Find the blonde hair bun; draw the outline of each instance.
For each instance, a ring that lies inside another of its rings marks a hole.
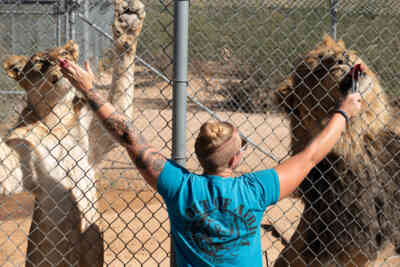
[[[210,170],[214,170],[219,167],[226,166],[233,154],[234,146],[232,149],[228,148],[222,153],[218,152],[217,154],[212,154],[223,144],[231,139],[235,128],[233,125],[227,122],[206,122],[201,126],[200,131],[195,143],[195,152],[199,161],[204,169]],[[225,152],[230,151],[227,153]]]

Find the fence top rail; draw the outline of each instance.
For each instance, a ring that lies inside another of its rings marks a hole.
[[[0,90],[0,95],[11,95],[15,94],[16,95],[25,95],[26,93],[25,91],[9,90]]]
[[[4,0],[0,3],[3,4],[53,4],[57,3],[57,0]]]

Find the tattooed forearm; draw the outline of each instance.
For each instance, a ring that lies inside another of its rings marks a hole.
[[[149,174],[157,176],[162,170],[166,160],[160,153],[156,152],[153,148],[147,146],[142,148],[136,153],[129,152],[130,155],[133,159],[137,168],[145,171]]]
[[[133,122],[128,117],[121,113],[118,113],[111,103],[109,103],[99,94],[91,89],[86,91],[85,95],[91,108],[96,112],[103,125],[112,136],[123,146],[125,146],[130,157],[135,164],[139,171],[150,185],[157,190],[157,181],[160,174],[167,161],[155,148],[148,144],[144,137],[135,129]]]
[[[140,172],[146,180],[153,188],[157,189],[157,181],[164,167],[167,160],[159,153],[152,147],[146,145],[141,147],[137,149],[129,150],[128,148],[128,153],[131,158]]]
[[[157,190],[157,181],[160,174],[167,161],[153,146],[149,145],[145,139],[135,128],[133,122],[123,114],[116,112],[114,107],[110,104],[104,103],[103,108],[99,108],[96,113],[109,133],[122,145],[125,146],[130,157],[135,164],[139,171],[150,185]],[[90,97],[94,102],[98,104],[103,102],[95,101],[97,97]]]
[[[136,131],[131,121],[122,115],[114,112],[110,117],[104,120],[104,124],[107,128],[122,145],[126,146],[129,155],[135,164],[137,168],[141,171],[145,178],[147,177],[151,177],[155,178],[159,176],[166,162],[166,158],[156,151],[154,147],[150,146],[142,135]],[[155,187],[154,180],[147,181]]]
[[[95,111],[99,110],[107,101],[105,98],[96,92],[95,92],[93,88],[88,90],[84,93],[88,101],[88,103],[92,110]]]
[[[109,132],[109,133],[113,135],[121,145],[126,146],[132,145],[134,141],[145,142],[144,138],[141,135],[140,138],[136,138],[135,128],[134,130],[133,124],[128,118],[121,114],[114,112],[108,118],[104,118],[103,123],[106,128]]]

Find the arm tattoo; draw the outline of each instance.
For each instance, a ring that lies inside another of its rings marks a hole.
[[[134,160],[135,164],[139,170],[140,169],[147,171],[149,173],[150,173],[158,175],[162,170],[166,160],[161,154],[153,150],[151,147],[146,146],[141,149],[135,154],[132,152],[129,153]]]
[[[131,121],[123,115],[122,115],[114,111],[109,117],[104,119],[103,123],[106,128],[117,140],[121,145],[126,146],[132,145],[134,141],[143,142],[141,143],[146,143],[145,139],[141,136],[136,141],[136,135],[135,130]]]
[[[126,147],[130,157],[132,158],[137,168],[150,177],[158,177],[160,174],[167,160],[161,154],[156,151],[154,147],[150,146],[142,135],[136,131],[132,121],[122,114],[114,112],[107,118],[103,118],[103,123],[106,128],[118,141],[122,145]]]
[[[87,100],[88,98],[88,103],[92,110],[95,111],[99,110],[106,102],[107,104],[107,102],[104,97],[95,92],[93,88],[92,88],[85,92],[84,94],[86,98]]]

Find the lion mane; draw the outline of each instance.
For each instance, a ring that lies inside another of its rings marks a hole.
[[[361,114],[350,120],[340,140],[333,149],[309,174],[299,187],[295,195],[303,200],[305,207],[298,227],[276,262],[275,266],[365,266],[369,261],[373,261],[385,244],[390,243],[397,249],[400,245],[400,184],[399,167],[400,135],[394,107],[390,104],[388,96],[382,87],[376,75],[354,51],[347,49],[343,41],[336,41],[325,34],[322,42],[299,61],[290,77],[281,84],[277,91],[278,102],[290,119],[292,132],[292,143],[291,148],[293,153],[299,152],[322,130],[342,100],[350,91],[352,86],[342,87],[343,82],[353,66],[361,63],[365,75],[359,80],[358,89],[362,98]]]

